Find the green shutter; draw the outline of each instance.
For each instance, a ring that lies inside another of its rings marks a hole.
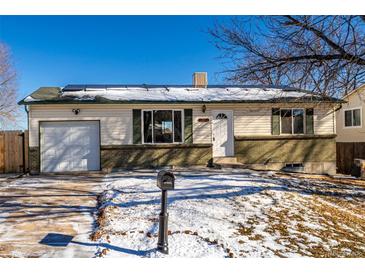
[[[310,108],[306,109],[306,134],[314,134],[313,116],[314,110],[313,112],[313,108]]]
[[[133,109],[133,144],[141,144],[142,140],[141,131],[141,110],[139,109]]]
[[[278,108],[272,108],[272,135],[280,135],[280,109]]]
[[[193,143],[193,130],[192,113],[192,109],[184,109],[184,142],[189,144]]]

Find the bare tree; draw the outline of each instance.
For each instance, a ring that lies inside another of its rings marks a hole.
[[[16,119],[18,111],[16,91],[16,74],[11,63],[9,50],[6,45],[0,42],[0,129],[9,128],[15,124]]]
[[[225,71],[227,80],[237,83],[278,85],[287,85],[308,90],[330,96],[340,96],[364,83],[365,83],[365,16],[262,16],[258,17],[236,17],[227,23],[217,23],[209,32],[212,36],[215,44],[222,52],[222,57],[228,59],[230,65]]]

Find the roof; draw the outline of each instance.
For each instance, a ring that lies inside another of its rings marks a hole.
[[[41,87],[18,103],[23,105],[40,104],[97,103],[97,104],[114,103],[248,103],[271,102],[318,102],[322,101],[331,102],[341,102],[341,100],[335,98],[316,95],[308,91],[288,87],[268,86],[257,86],[211,85],[206,88],[195,88],[190,85],[86,85],[68,85],[64,88],[56,87]]]

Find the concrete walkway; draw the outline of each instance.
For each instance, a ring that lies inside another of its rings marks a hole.
[[[102,187],[102,175],[94,175],[92,176],[33,176],[7,180],[0,182],[0,257],[94,257],[97,249],[97,244],[91,241],[89,237],[93,229],[97,203],[96,198]]]

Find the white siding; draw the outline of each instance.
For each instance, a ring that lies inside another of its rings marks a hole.
[[[280,108],[296,107],[301,108],[314,108],[314,130],[315,134],[335,134],[336,128],[334,109],[333,105],[316,105],[304,106],[300,105],[296,106],[261,104],[262,105],[252,104],[244,104],[240,105],[229,104],[225,105],[207,105],[207,110],[203,114],[200,108],[194,108],[193,113],[194,143],[211,143],[211,132],[212,110],[226,109],[233,110],[234,116],[234,136],[271,136],[271,115],[273,107]],[[198,122],[198,118],[209,118],[209,122]]]
[[[335,134],[335,128],[336,130],[335,121],[335,113],[333,108],[317,107],[319,108],[314,108],[314,133],[317,134]]]
[[[365,142],[365,111],[364,107],[365,97],[365,85],[344,99],[348,102],[343,104],[342,103],[342,108],[336,112],[336,117],[337,135],[336,142]],[[356,128],[352,127],[344,127],[344,111],[347,109],[352,109],[354,108],[360,108],[362,113],[361,122],[361,126]]]
[[[193,137],[194,143],[211,143],[211,132],[212,110],[233,110],[234,118],[234,136],[267,136],[271,135],[271,109],[274,107],[288,107],[288,105],[254,104],[208,104],[205,114],[202,111],[202,105],[185,105],[185,104],[170,106],[169,105],[152,105],[61,105],[31,106],[29,116],[30,146],[38,146],[38,122],[43,121],[66,120],[100,120],[101,140],[101,145],[115,145],[132,144],[133,140],[132,115],[132,109],[167,109],[172,108],[176,109],[193,108]],[[334,118],[333,105],[323,105],[314,107],[314,130],[315,134],[334,134],[336,124]],[[71,110],[78,107],[81,111],[78,115],[74,115]],[[199,118],[209,118],[209,122],[199,122]],[[305,106],[293,106],[296,107],[307,107]]]
[[[242,136],[249,135],[247,136],[261,135],[259,136],[266,135],[271,135],[271,108],[266,107],[257,108],[259,107],[245,107],[241,108],[234,108],[234,134],[237,136]]]
[[[29,123],[29,146],[38,146],[39,142],[39,130],[38,121],[45,121],[70,120],[100,120],[101,141],[101,145],[111,145],[132,144],[132,109],[122,109],[109,106],[100,107],[84,106],[54,106],[52,107],[32,106],[29,115],[30,120]],[[76,116],[72,111],[73,108],[78,108],[82,111]]]
[[[234,120],[234,135],[239,136],[248,135],[246,136],[271,135],[271,107],[262,107],[246,105],[244,106],[230,105],[219,105],[207,106],[206,112],[202,113],[201,109],[195,108],[193,110],[193,131],[194,143],[211,143],[211,137],[212,131],[211,127],[212,115],[212,110],[233,110]],[[209,118],[209,122],[199,122],[198,118]]]
[[[208,110],[204,113],[202,112],[201,108],[193,108],[193,142],[196,143],[210,143],[212,142],[211,137],[211,131],[212,133],[211,126],[211,112],[212,111]],[[207,122],[201,122],[197,121],[201,118],[207,118],[210,120]]]
[[[133,144],[132,109],[149,109],[153,108],[160,109],[168,109],[172,106],[160,105],[136,105],[132,106],[124,105],[74,105],[66,106],[55,105],[51,106],[32,106],[30,112],[29,118],[30,140],[30,146],[38,146],[38,121],[66,120],[100,120],[101,130],[101,145],[112,145]],[[200,106],[182,105],[177,105],[172,108],[178,109],[191,107],[193,110],[193,137],[194,143],[211,143],[211,122],[198,122],[199,118],[210,118],[210,111],[203,113]],[[75,107],[81,110],[79,114],[75,115],[71,112]]]

